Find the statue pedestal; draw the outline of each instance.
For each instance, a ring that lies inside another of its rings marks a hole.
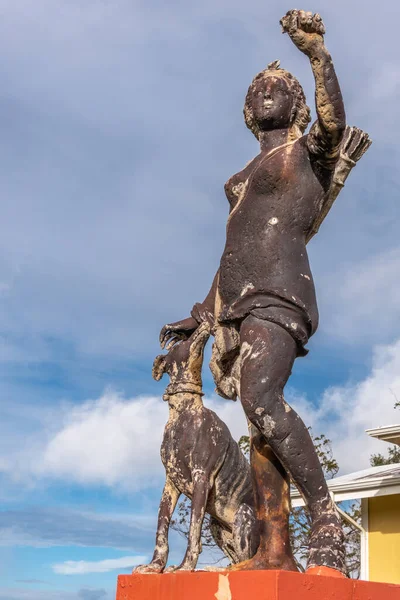
[[[400,600],[400,586],[388,584],[351,580],[339,577],[332,577],[321,575],[312,575],[281,571],[203,572],[184,572],[161,575],[120,575],[118,579],[116,600],[311,600]]]

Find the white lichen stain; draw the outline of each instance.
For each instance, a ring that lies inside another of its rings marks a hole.
[[[255,289],[255,286],[251,283],[249,283],[245,285],[240,294],[241,297],[245,295],[248,291]]]
[[[269,437],[273,435],[275,430],[275,425],[276,427],[275,421],[268,415],[266,415],[263,419],[264,430],[263,433],[267,436]]]
[[[174,362],[172,368],[172,370],[170,376],[171,378],[174,377],[176,378],[178,375],[178,366],[176,362]],[[184,365],[182,365],[183,367],[184,369]],[[172,382],[172,379],[171,380]]]
[[[252,350],[252,346],[247,342],[243,342],[241,348],[241,353],[240,351],[241,356],[241,360],[243,361],[251,354]]]
[[[271,225],[276,225],[278,222],[278,218],[276,217],[271,217],[273,218],[269,219],[268,224]]]
[[[218,584],[218,589],[215,595],[216,600],[232,600],[232,596],[230,588],[229,579],[229,575],[221,575],[223,574],[219,575]]]
[[[262,407],[258,407],[255,411],[256,414],[259,415],[263,414],[264,411],[265,413],[265,409]]]
[[[301,276],[308,280],[311,280],[310,276],[301,273]]]
[[[228,223],[233,216],[238,210],[245,197],[248,185],[248,180],[244,181],[246,182],[242,182],[237,185],[232,187],[232,192],[237,196],[238,200],[235,207],[233,209],[230,214],[228,218]]]
[[[292,322],[290,325],[292,329],[296,330],[297,328],[297,323]]]
[[[236,185],[232,186],[231,190],[234,195],[238,197],[239,197],[243,190],[245,184],[242,182],[241,182]]]

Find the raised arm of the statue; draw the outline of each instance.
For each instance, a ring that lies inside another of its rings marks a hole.
[[[341,92],[331,57],[324,43],[325,28],[320,16],[309,12],[293,10],[288,12],[286,16],[281,20],[283,31],[288,33],[295,46],[309,57],[316,84],[316,107],[318,118],[312,127],[308,137],[308,145],[311,152],[319,157],[326,165],[333,167],[339,156],[339,148],[346,126],[345,111]]]

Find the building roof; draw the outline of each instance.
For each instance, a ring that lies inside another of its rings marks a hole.
[[[387,426],[371,429],[366,430],[366,433],[371,436],[378,439],[391,443],[396,444],[400,446],[400,425],[390,425],[392,426]]]
[[[334,478],[328,481],[328,487],[336,502],[347,500],[366,498],[385,495],[400,494],[400,463],[373,467],[339,477]],[[304,506],[304,502],[297,489],[291,489],[292,507]]]

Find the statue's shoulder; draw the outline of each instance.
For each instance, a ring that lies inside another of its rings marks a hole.
[[[308,133],[298,138],[288,145],[288,150],[292,155],[297,157],[299,161],[303,159],[309,158]]]

